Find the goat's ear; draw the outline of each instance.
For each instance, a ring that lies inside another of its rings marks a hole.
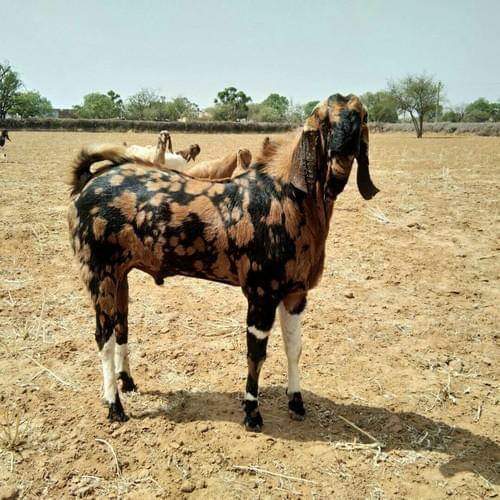
[[[379,191],[379,190],[372,182],[369,171],[369,157],[368,153],[369,149],[369,134],[367,120],[367,116],[366,113],[362,125],[359,152],[356,157],[358,166],[357,171],[357,183],[359,192],[366,201],[374,197]]]
[[[290,174],[290,182],[298,189],[306,193],[313,193],[319,165],[320,157],[320,135],[318,130],[309,129],[305,126],[293,155],[292,162],[292,168]]]

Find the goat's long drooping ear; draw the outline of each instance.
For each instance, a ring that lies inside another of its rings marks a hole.
[[[379,191],[379,189],[372,182],[369,171],[369,157],[368,153],[369,147],[369,134],[367,120],[367,114],[365,114],[362,126],[359,152],[356,157],[358,166],[357,171],[357,184],[360,193],[365,200],[368,200],[374,197]]]
[[[319,164],[321,156],[319,130],[309,129],[305,126],[297,145],[294,151],[292,161],[292,168],[290,174],[290,181],[297,189],[310,194],[315,192],[314,187],[318,171]]]

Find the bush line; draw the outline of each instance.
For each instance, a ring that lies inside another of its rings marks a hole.
[[[289,124],[279,123],[251,123],[229,122],[218,122],[210,121],[206,122],[152,121],[109,119],[34,118],[33,118],[31,119],[6,119],[0,122],[0,128],[5,128],[11,130],[41,130],[86,131],[94,132],[117,131],[124,132],[128,131],[141,132],[157,132],[164,130],[179,132],[197,132],[216,133],[223,132],[244,133],[253,132],[272,133],[289,131],[294,127]]]
[[[430,122],[424,124],[424,138],[426,133],[462,134],[469,134],[481,136],[500,136],[500,122],[467,123],[463,122],[454,123],[450,122]],[[396,132],[415,133],[412,123],[384,123],[374,122],[370,124],[370,131],[379,133],[392,132]]]
[[[236,133],[277,133],[293,130],[296,126],[285,123],[249,123],[213,121],[204,122],[150,121],[111,119],[82,119],[60,118],[33,118],[31,119],[6,119],[0,122],[0,129],[5,128],[9,130],[72,131],[82,131],[99,132],[114,131],[125,132],[129,131],[140,132],[158,132],[164,129],[176,132],[194,132],[217,133],[225,132]],[[481,136],[500,136],[500,122],[467,123],[435,122],[424,124],[424,138],[426,133],[465,134],[471,134]],[[414,133],[413,125],[409,123],[384,123],[372,122],[370,126],[370,131],[380,133],[393,132]]]

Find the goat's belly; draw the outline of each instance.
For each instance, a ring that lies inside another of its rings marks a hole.
[[[236,267],[226,253],[222,251],[217,252],[209,242],[205,242],[204,248],[196,248],[195,244],[184,244],[177,242],[173,244],[166,243],[163,249],[163,258],[160,273],[163,277],[174,275],[180,275],[214,281],[237,286],[239,283],[238,273]]]

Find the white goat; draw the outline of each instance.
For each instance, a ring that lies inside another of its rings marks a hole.
[[[161,131],[158,137],[158,142],[156,146],[142,146],[134,145],[128,146],[126,151],[128,155],[132,156],[141,160],[153,162],[159,165],[162,165],[169,169],[182,170],[187,165],[187,161],[179,154],[173,152],[172,147],[172,143],[170,135],[168,131]]]

